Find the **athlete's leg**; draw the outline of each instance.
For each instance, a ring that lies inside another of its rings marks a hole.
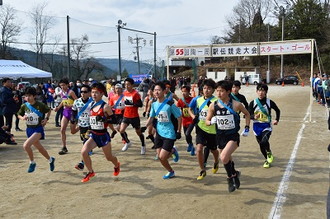
[[[91,159],[88,153],[96,147],[96,144],[94,140],[90,137],[85,143],[82,148],[81,153],[81,154],[83,158],[84,163],[87,168],[89,172],[93,172],[92,163]]]
[[[31,162],[32,161],[34,160],[33,152],[31,147],[35,142],[39,141],[41,137],[41,133],[35,133],[33,134],[23,143],[23,147],[24,149],[27,153]]]
[[[172,172],[173,170],[171,166],[168,161],[168,159],[171,155],[171,152],[169,152],[161,148],[158,148],[157,151],[157,153],[160,155],[158,156],[160,161],[163,166],[168,172]]]
[[[112,162],[116,168],[117,166],[118,168],[118,161],[117,157],[112,155],[112,149],[110,141],[107,145],[102,147],[103,152],[107,160]]]

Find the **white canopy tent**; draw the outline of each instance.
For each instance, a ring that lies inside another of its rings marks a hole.
[[[19,60],[6,60],[0,59],[0,78],[4,78],[7,77],[12,79],[27,78],[50,78],[52,77],[52,73],[41,70],[33,67]]]

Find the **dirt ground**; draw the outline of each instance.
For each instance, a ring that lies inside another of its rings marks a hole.
[[[54,172],[50,173],[48,163],[35,149],[36,172],[27,174],[28,158],[22,147],[25,138],[25,132],[14,132],[18,146],[0,145],[0,173],[1,177],[0,218],[168,218],[272,218],[271,212],[275,205],[278,209],[276,218],[326,218],[326,205],[329,186],[329,154],[326,149],[330,139],[326,121],[327,117],[325,108],[313,102],[312,107],[312,122],[304,120],[309,104],[309,86],[270,86],[268,97],[275,101],[281,110],[281,122],[275,127],[270,141],[275,159],[272,167],[268,170],[262,167],[264,161],[252,132],[248,138],[241,138],[240,148],[234,153],[235,167],[241,171],[241,186],[239,190],[229,194],[227,188],[225,169],[221,166],[217,174],[212,174],[213,157],[210,156],[206,179],[196,181],[199,171],[196,157],[192,157],[186,150],[186,142],[182,139],[175,144],[179,147],[180,159],[178,163],[171,162],[176,172],[176,178],[164,181],[162,177],[166,172],[159,162],[153,159],[155,154],[150,141],[146,139],[148,151],[146,155],[140,155],[140,146],[139,141],[133,129],[129,126],[128,133],[134,145],[126,152],[121,152],[122,144],[119,134],[112,142],[113,151],[122,164],[120,176],[112,177],[113,165],[106,161],[100,149],[96,149],[92,158],[96,176],[87,183],[80,183],[83,173],[76,170],[74,166],[80,159],[81,142],[78,135],[68,134],[68,154],[60,156],[57,153],[61,147],[59,128],[54,127],[54,113],[46,129],[46,139],[42,143],[52,156],[56,156],[56,167]],[[255,86],[242,87],[241,93],[245,95],[249,101],[256,97]],[[285,185],[280,184],[289,162],[292,166],[292,174]],[[280,205],[274,204],[279,189],[284,187],[283,200]],[[298,136],[302,137],[300,143],[295,144]],[[296,156],[290,160],[293,150]],[[142,118],[142,126],[146,119]],[[26,126],[21,124],[21,129]]]

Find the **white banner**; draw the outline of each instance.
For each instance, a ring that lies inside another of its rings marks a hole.
[[[310,40],[306,40],[303,42],[299,41],[295,41],[289,42],[291,41],[277,42],[269,43],[265,42],[260,44],[260,55],[275,55],[300,54],[311,53],[312,51],[312,44],[311,46],[312,41]]]
[[[256,43],[251,45],[246,44],[238,45],[240,44],[232,45],[225,44],[223,45],[212,45],[212,57],[222,57],[241,56],[257,56],[259,51],[258,50],[258,44]]]
[[[210,57],[211,55],[211,51],[210,46],[193,47],[191,46],[184,46],[182,47],[170,47],[169,50],[169,56],[172,57],[178,58],[181,57],[183,58],[188,57]]]

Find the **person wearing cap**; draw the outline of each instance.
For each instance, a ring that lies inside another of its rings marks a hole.
[[[138,108],[143,106],[143,105],[140,94],[139,95],[138,91],[133,88],[134,82],[135,81],[131,78],[126,78],[124,82],[125,83],[126,91],[123,93],[125,102],[125,108],[123,116],[123,118],[120,129],[120,133],[123,134],[124,139],[126,143],[122,149],[122,151],[126,151],[131,145],[131,143],[125,131],[127,127],[131,124],[135,129],[136,133],[139,137],[141,142],[141,155],[144,155],[146,153],[146,149],[144,137],[143,133],[141,131],[140,118],[138,112]]]
[[[250,102],[248,110],[253,121],[253,130],[257,141],[260,147],[260,150],[265,159],[263,167],[266,168],[270,168],[270,164],[274,161],[274,157],[270,148],[269,138],[272,132],[272,125],[277,125],[279,121],[280,117],[280,110],[277,106],[275,102],[267,98],[268,86],[265,84],[257,84],[256,91],[258,98]],[[276,115],[275,120],[272,121],[271,113],[271,109],[275,109]]]
[[[116,122],[116,126],[114,129],[113,124],[109,124],[109,128],[110,127],[112,131],[111,138],[115,138],[114,137],[119,129],[120,129],[120,125],[123,119],[124,110],[125,108],[125,104],[122,85],[118,83],[114,87],[115,94],[108,98],[108,103],[112,109],[116,118],[115,120]],[[120,134],[124,140],[124,136],[128,136],[126,132]]]

